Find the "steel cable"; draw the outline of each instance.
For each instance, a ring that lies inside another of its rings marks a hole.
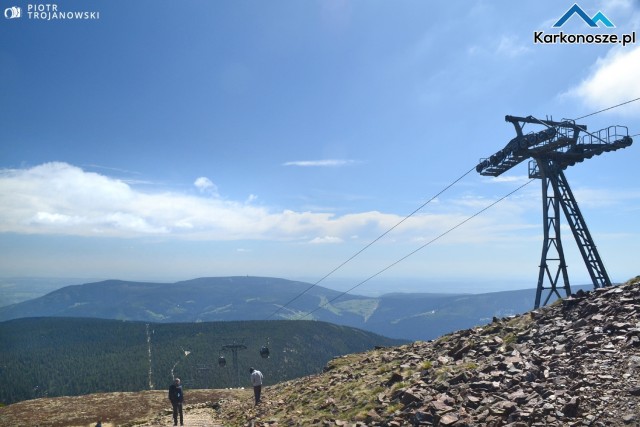
[[[267,320],[275,316],[280,311],[305,294],[324,280],[351,261],[367,249],[392,231],[418,212],[431,202],[465,177],[475,169],[475,166],[445,187],[439,192],[409,214],[393,226],[365,246],[345,261],[343,262],[299,294],[280,307],[266,319]]]
[[[302,316],[295,319],[296,320],[300,320],[314,313],[318,310],[325,307],[334,301],[338,299],[386,271],[423,249],[451,232],[505,199],[526,186],[535,180],[530,178],[530,180],[485,207],[439,235],[428,242],[402,257],[386,267],[349,289]]]

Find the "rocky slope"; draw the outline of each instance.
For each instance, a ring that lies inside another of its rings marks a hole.
[[[456,332],[430,342],[416,342],[407,346],[385,348],[335,359],[328,364],[323,373],[267,387],[263,392],[263,403],[254,408],[250,390],[216,390],[192,392],[193,399],[187,402],[185,425],[210,426],[494,426],[640,426],[640,276],[623,285],[576,295],[550,306],[516,317],[497,319],[485,326]],[[38,425],[42,426],[90,425],[97,414],[83,405],[81,396],[64,407],[57,406],[57,414],[75,414],[81,409],[88,413],[84,425],[78,417],[66,424],[55,424],[37,417],[47,411],[34,405],[43,405],[55,399],[39,399],[0,408],[0,425]],[[162,393],[155,391],[157,400],[153,407],[142,402],[136,406],[140,413],[116,418],[117,410],[102,425],[140,426],[171,425],[170,417],[160,408],[167,404]],[[26,420],[17,415],[18,407]]]
[[[554,305],[509,319],[496,319],[489,325],[450,334],[432,342],[417,342],[409,345],[342,357],[331,361],[323,374],[276,385],[267,389],[268,402],[247,414],[245,408],[221,407],[220,414],[226,425],[274,426],[278,425],[437,426],[605,426],[640,425],[640,276],[624,285],[576,295]]]

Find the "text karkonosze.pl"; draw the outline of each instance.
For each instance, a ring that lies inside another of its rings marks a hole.
[[[534,34],[534,44],[622,44],[622,46],[636,43],[636,33],[635,31],[629,34],[624,34],[620,35],[616,34],[569,34],[562,32],[550,34],[546,34],[542,31],[536,31]]]

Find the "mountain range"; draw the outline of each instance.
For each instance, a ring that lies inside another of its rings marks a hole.
[[[307,283],[267,277],[237,276],[201,278],[173,283],[157,283],[111,280],[64,287],[37,298],[0,308],[0,321],[29,317],[83,317],[165,323],[249,320],[318,320],[362,329],[388,337],[411,340],[430,340],[449,332],[487,323],[493,318],[522,313],[532,308],[536,289],[474,294],[419,293],[393,293],[375,297],[369,297],[343,293]]]
[[[263,389],[261,405],[254,405],[252,389],[187,389],[185,393],[185,425],[218,427],[335,426],[375,427],[408,426],[460,427],[469,426],[549,426],[558,427],[599,426],[622,427],[640,425],[640,282],[639,275],[625,284],[589,292],[577,291],[573,297],[521,315],[493,319],[486,325],[458,331],[429,342],[417,342],[397,347],[384,347],[336,358],[326,365],[323,372],[267,386]],[[146,390],[134,393],[100,393],[69,397],[32,399],[0,408],[0,425],[20,427],[61,427],[94,425],[100,419],[103,427],[129,426],[152,427],[172,424],[165,390]],[[321,322],[290,322],[312,324]]]

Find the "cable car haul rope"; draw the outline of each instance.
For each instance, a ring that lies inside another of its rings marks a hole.
[[[309,312],[299,315],[295,320],[304,319],[396,265],[458,228],[523,188],[535,179],[543,179],[543,197],[549,197],[545,188],[553,190],[554,195],[550,197],[558,198],[573,231],[582,254],[593,278],[595,287],[604,286],[610,283],[598,254],[564,176],[561,170],[596,155],[630,146],[632,141],[625,127],[608,128],[594,133],[586,132],[586,126],[575,124],[575,120],[565,120],[558,122],[537,119],[531,116],[527,117],[506,116],[506,120],[514,125],[517,135],[505,147],[486,159],[482,160],[449,184],[423,204],[306,289],[279,307],[266,320],[270,319],[320,283],[350,262],[475,170],[482,175],[498,176],[530,157],[535,164],[529,168],[529,176],[530,180],[481,209],[426,243],[347,290]],[[548,289],[557,294],[556,282],[552,281],[551,286],[547,289],[543,284],[544,277],[553,278],[546,262],[552,260],[543,252],[543,261],[540,270],[535,306],[539,306],[541,290]],[[545,212],[545,248],[551,245],[546,241],[551,222],[556,220],[558,212]],[[523,134],[524,124],[537,124],[546,128],[536,133]],[[632,100],[582,116],[576,120],[587,117],[640,100],[637,98]],[[266,360],[270,357],[269,338],[260,349],[259,355]],[[234,363],[237,372],[237,351],[247,347],[235,345],[222,347],[233,351]],[[218,363],[220,367],[226,366],[226,358],[220,353]],[[570,291],[566,271],[562,275],[565,279],[565,290]],[[566,268],[561,254],[562,260],[558,269]],[[554,275],[557,282],[560,274]],[[580,132],[587,134],[580,138]]]

